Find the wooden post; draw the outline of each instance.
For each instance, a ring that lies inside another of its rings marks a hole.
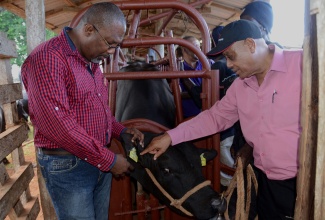
[[[325,163],[325,147],[324,149],[325,142],[325,138],[324,134],[325,130],[325,92],[325,46],[324,38],[325,32],[325,4],[324,0],[311,0],[311,11],[317,8],[317,12],[315,21],[317,26],[317,49],[315,48],[317,52],[317,56],[312,58],[317,59],[318,66],[319,86],[319,102],[318,109],[319,113],[318,122],[318,128],[317,149],[316,156],[317,154],[316,166],[314,170],[316,170],[315,188],[314,213],[314,219],[323,219],[325,215],[325,188],[324,190],[325,182],[325,175],[324,171]]]
[[[25,0],[26,7],[25,8],[26,15],[27,49],[29,55],[33,49],[46,40],[45,19],[45,11],[44,0]],[[38,163],[37,164],[37,169],[38,181],[40,193],[40,197],[41,203],[44,219],[52,220],[56,220],[57,218],[54,210],[53,205],[45,185],[44,179],[42,176]]]
[[[324,188],[325,176],[323,171],[325,164],[325,150],[324,146],[325,142],[324,136],[325,126],[324,128],[325,102],[325,68],[324,64],[325,52],[325,44],[322,39],[325,33],[325,3],[321,0],[305,0],[305,29],[304,50],[302,95],[301,116],[302,133],[300,141],[299,158],[299,170],[297,182],[297,197],[295,211],[295,219],[299,220],[306,219],[322,219],[325,214],[325,205],[324,201],[325,193]]]

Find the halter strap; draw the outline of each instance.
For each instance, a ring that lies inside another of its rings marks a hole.
[[[151,179],[158,188],[170,201],[171,202],[170,205],[173,206],[181,211],[185,214],[189,216],[193,216],[193,214],[188,211],[184,208],[183,209],[182,203],[189,197],[197,191],[206,186],[210,185],[212,181],[208,180],[207,180],[197,185],[186,193],[183,197],[179,199],[175,199],[170,196],[158,182],[152,173],[148,168],[145,168],[146,172],[147,172]]]

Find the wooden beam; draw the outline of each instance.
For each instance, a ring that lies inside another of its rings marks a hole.
[[[28,137],[28,128],[27,124],[20,124],[9,128],[5,131],[0,134],[0,144],[1,148],[0,153],[0,158],[1,160],[11,153],[12,152],[17,148],[21,146],[21,145]]]
[[[0,7],[2,7],[7,10],[14,14],[15,14],[20,17],[24,19],[26,19],[26,17],[24,9],[22,9],[8,2],[12,2],[11,1],[7,1],[5,0],[0,2]],[[46,28],[50,29],[48,30],[52,30],[58,27],[56,27],[56,26],[51,23],[47,22],[45,22]]]
[[[239,13],[239,15],[242,11],[242,9],[238,8],[225,4],[223,4],[214,2],[209,6],[213,7],[217,7],[217,8],[226,10],[234,13]]]
[[[12,84],[8,84],[0,85],[0,104],[4,104],[8,103],[15,102],[15,101],[23,98],[22,93],[22,88],[21,83],[16,83]]]
[[[8,3],[8,1],[3,1],[1,2],[0,3],[0,7],[2,7],[11,12],[15,14],[20,17],[25,19],[26,18],[24,9],[20,8],[17,6],[11,3]]]
[[[45,18],[48,19],[52,17],[57,16],[64,12],[72,12],[76,13],[81,9],[77,7],[61,7],[63,8],[54,9],[46,12],[45,14]]]
[[[197,12],[198,10],[201,15],[202,13],[202,15],[211,13],[212,9],[211,11],[211,7],[204,6],[200,8],[197,8]]]
[[[21,166],[17,172],[11,176],[10,181],[9,181],[1,187],[0,196],[0,219],[5,219],[6,215],[7,216],[11,209],[17,202],[24,191],[28,188],[29,184],[34,176],[34,172],[33,168],[32,163],[29,163],[29,164]]]
[[[69,6],[76,6],[78,5],[73,2],[74,1],[68,0],[64,0],[65,3]]]
[[[325,138],[324,134],[325,130],[325,66],[324,62],[325,56],[325,43],[323,39],[325,31],[325,4],[324,0],[311,0],[311,5],[318,4],[319,13],[315,15],[316,17],[315,21],[317,26],[317,50],[317,60],[318,65],[319,85],[315,85],[319,87],[319,95],[318,99],[319,101],[318,110],[319,108],[318,127],[317,152],[316,151],[317,158],[315,170],[316,170],[315,188],[314,213],[314,219],[324,219],[325,213],[325,175],[324,171],[325,163],[325,147],[324,149],[325,142]]]
[[[19,215],[17,219],[37,219],[37,217],[40,212],[40,205],[38,197],[33,197],[23,206],[24,208],[23,212]]]
[[[0,32],[0,59],[6,59],[13,58],[18,56],[17,53],[16,44],[14,40],[10,40],[7,38],[7,34],[3,32]],[[2,60],[1,62],[3,62]]]

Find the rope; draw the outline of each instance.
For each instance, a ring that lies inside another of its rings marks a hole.
[[[211,185],[211,181],[207,180],[197,185],[186,193],[183,197],[179,199],[175,199],[165,191],[165,189],[161,186],[152,173],[148,168],[145,168],[145,169],[147,173],[158,189],[162,192],[164,196],[170,200],[170,205],[173,206],[181,211],[185,214],[189,216],[193,216],[193,214],[186,210],[182,205],[185,200],[193,194],[202,188],[206,186]]]
[[[227,189],[223,194],[224,198],[225,196],[228,204],[235,188],[237,187],[237,192],[236,211],[235,220],[244,220],[248,219],[251,201],[251,198],[252,182],[255,187],[255,191],[257,195],[258,186],[255,174],[251,165],[248,165],[246,169],[247,180],[246,195],[246,203],[245,200],[245,192],[244,177],[244,173],[242,161],[240,157],[238,157],[237,163],[237,167],[234,175]],[[229,219],[228,208],[225,213],[226,220],[227,219]],[[257,216],[255,219],[257,220]]]

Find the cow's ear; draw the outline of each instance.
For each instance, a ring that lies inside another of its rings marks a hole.
[[[121,141],[121,142],[123,146],[126,151],[130,151],[133,147],[134,149],[134,145],[132,141],[131,142],[133,135],[128,133],[123,133],[120,135]]]
[[[199,148],[201,160],[204,164],[204,158],[206,161],[207,162],[211,160],[215,157],[216,157],[218,153],[217,152],[216,150],[212,149],[207,149]]]

